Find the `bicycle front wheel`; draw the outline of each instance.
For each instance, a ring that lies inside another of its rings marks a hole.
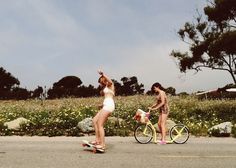
[[[135,130],[134,132],[134,136],[137,141],[138,142],[142,144],[146,144],[150,142],[152,140],[153,136],[153,134],[154,134],[152,129],[149,125],[143,124],[142,125],[138,125]]]
[[[177,144],[184,144],[189,138],[189,132],[188,128],[185,125],[181,124],[177,124],[171,128],[170,133],[170,137],[173,142]]]

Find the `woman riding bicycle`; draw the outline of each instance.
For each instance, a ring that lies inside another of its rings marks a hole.
[[[160,113],[158,121],[158,125],[161,135],[161,139],[160,144],[166,144],[166,122],[169,112],[169,108],[168,103],[167,96],[165,92],[163,87],[162,87],[160,83],[154,83],[152,86],[151,90],[157,94],[156,99],[156,103],[147,109],[151,110],[155,110],[160,109]]]

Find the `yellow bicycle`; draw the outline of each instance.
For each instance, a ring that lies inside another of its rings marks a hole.
[[[136,127],[134,132],[134,136],[137,141],[138,142],[142,144],[146,144],[150,142],[151,142],[152,139],[154,143],[156,143],[158,142],[157,137],[157,133],[155,128],[149,119],[148,120],[146,123],[142,123],[140,124]],[[188,127],[183,124],[177,124],[170,128],[169,132],[170,140],[166,142],[169,143],[183,144],[187,142],[189,138],[189,131]]]

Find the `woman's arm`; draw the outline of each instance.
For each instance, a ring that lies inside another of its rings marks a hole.
[[[154,104],[150,107],[148,108],[151,109],[157,106],[159,104],[157,103]]]
[[[165,103],[165,93],[163,92],[160,93],[160,98],[161,102],[156,104],[155,106],[150,108],[150,110],[156,110],[163,106]]]
[[[158,106],[159,103],[158,102],[159,98],[160,100],[160,96],[159,94],[156,98],[157,102],[156,100],[156,103],[149,107],[147,108],[150,110],[151,110],[157,106]]]

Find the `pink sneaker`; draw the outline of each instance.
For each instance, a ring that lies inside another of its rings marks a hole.
[[[160,141],[159,144],[161,145],[165,145],[166,143],[166,141]]]

